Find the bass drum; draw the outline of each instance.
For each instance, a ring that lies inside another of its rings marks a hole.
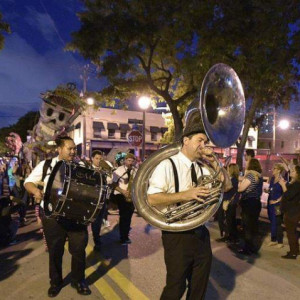
[[[55,218],[63,217],[62,218],[73,220],[78,223],[87,225],[89,223],[94,221],[100,212],[107,198],[107,191],[106,176],[104,173],[83,167],[76,164],[63,161],[59,161],[55,166],[49,178],[46,189],[44,199],[44,210],[46,217]]]

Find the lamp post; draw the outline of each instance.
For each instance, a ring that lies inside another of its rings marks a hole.
[[[145,157],[145,112],[149,107],[151,103],[151,101],[149,97],[143,96],[141,97],[140,97],[138,102],[140,107],[143,111],[143,122],[142,143],[142,161],[144,161]]]
[[[82,151],[84,156],[86,156],[87,152],[86,154],[86,145],[87,141],[86,136],[86,110],[84,110],[83,113],[83,144]],[[94,99],[92,97],[88,97],[86,100],[86,102],[88,106],[92,106],[94,103]]]
[[[272,149],[274,154],[276,151],[276,118],[277,116],[275,108],[274,107],[273,114],[273,136],[272,143],[273,141]],[[284,119],[283,119],[279,121],[277,126],[281,129],[284,130],[288,129],[290,125],[290,122],[288,120]]]

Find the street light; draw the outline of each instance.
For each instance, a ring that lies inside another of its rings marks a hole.
[[[84,156],[86,156],[86,145],[87,141],[86,136],[86,111],[84,108],[83,115],[83,145],[82,150],[84,151],[82,151]],[[90,97],[89,96],[86,100],[87,105],[90,106],[94,105],[94,98]]]
[[[279,125],[278,123],[278,127],[279,127],[284,130],[288,129],[290,125],[290,122],[289,121],[284,119],[285,120],[280,120]]]
[[[143,127],[142,138],[143,136],[142,143],[142,161],[144,161],[145,157],[145,112],[149,107],[151,103],[151,99],[149,97],[143,96],[141,97],[140,97],[138,102],[140,107],[143,111]]]
[[[276,150],[276,119],[277,115],[275,107],[274,106],[273,113],[273,148],[272,146],[274,154]],[[290,122],[288,120],[284,119],[283,119],[279,121],[277,127],[284,130],[288,129],[290,125]]]

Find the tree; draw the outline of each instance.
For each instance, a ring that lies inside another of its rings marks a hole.
[[[6,127],[1,128],[0,131],[0,153],[5,153],[9,150],[8,149],[5,144],[5,139],[9,134],[11,132],[15,132],[19,134],[23,142],[25,142],[28,134],[28,130],[32,130],[35,124],[38,122],[39,118],[39,112],[32,111],[27,113],[22,117],[18,120],[18,122],[13,125]]]
[[[101,91],[101,96],[108,99],[115,98],[125,99],[135,94],[146,93],[156,97],[158,101],[163,100],[169,105],[174,121],[174,130],[176,139],[180,136],[183,128],[182,117],[186,103],[191,101],[198,93],[205,74],[212,65],[219,62],[226,63],[235,69],[243,84],[248,103],[248,111],[241,141],[238,147],[240,160],[246,141],[249,128],[257,108],[272,103],[278,105],[283,104],[287,105],[292,97],[298,97],[298,91],[295,84],[299,76],[297,65],[299,58],[299,39],[296,34],[299,28],[290,26],[296,23],[299,13],[299,4],[292,0],[262,1],[193,1],[167,0],[162,2],[157,0],[107,0],[97,1],[85,0],[86,10],[79,15],[82,24],[81,29],[73,34],[73,40],[68,48],[79,51],[85,58],[90,59],[101,67],[99,76],[104,76],[110,81],[110,86]]]
[[[0,11],[0,51],[4,46],[4,39],[3,32],[10,33],[10,26],[2,20],[2,15]]]

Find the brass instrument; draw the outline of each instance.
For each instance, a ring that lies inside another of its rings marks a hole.
[[[132,186],[134,179],[134,175],[136,172],[135,173],[135,168],[133,168],[131,169],[131,173],[132,173],[128,182],[127,190],[129,193],[129,194],[126,198],[126,202],[132,202]]]
[[[193,229],[203,224],[211,218],[217,210],[222,201],[224,188],[224,182],[220,181],[221,164],[214,154],[214,159],[217,163],[215,167],[205,160],[201,160],[201,164],[210,171],[210,175],[202,178],[201,185],[209,186],[210,190],[210,196],[205,199],[205,203],[201,203],[197,201],[190,201],[168,210],[168,207],[160,208],[152,206],[148,203],[147,196],[148,182],[156,166],[162,161],[178,153],[181,148],[181,143],[178,142],[161,149],[152,154],[149,158],[142,163],[134,179],[132,189],[132,199],[139,214],[150,224],[163,230],[172,231],[184,231]],[[208,72],[205,77],[201,88],[200,99],[195,99],[188,108],[186,115],[186,127],[192,126],[193,122],[197,122],[195,111],[198,116],[200,111],[202,120],[197,120],[203,123],[206,134],[213,144],[219,147],[226,148],[232,145],[238,138],[243,126],[245,115],[245,99],[242,85],[235,71],[230,67],[224,64],[216,64]]]

